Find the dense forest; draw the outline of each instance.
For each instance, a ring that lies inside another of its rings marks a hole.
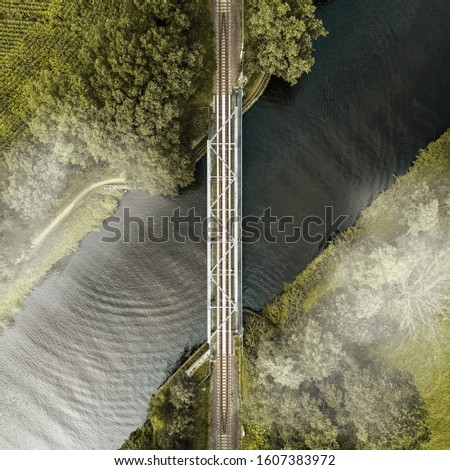
[[[106,165],[126,174],[132,185],[160,194],[174,194],[193,179],[191,147],[198,117],[206,114],[198,108],[210,101],[214,68],[213,35],[208,1],[124,0],[113,2],[102,0],[51,0],[47,12],[6,60],[4,76],[7,80],[2,105],[2,149],[7,149],[2,158],[7,167],[8,180],[1,183],[7,187],[3,200],[23,216],[31,218],[42,215],[51,207],[71,169]],[[44,171],[48,174],[46,178],[38,176]]]
[[[73,171],[106,166],[126,176],[130,186],[163,195],[174,195],[193,180],[192,143],[207,130],[207,114],[202,108],[210,103],[215,62],[210,4],[208,0],[181,1],[177,0],[47,0],[31,1],[3,0],[1,4],[2,96],[0,108],[1,148],[0,164],[3,208],[12,208],[25,219],[40,218],[55,205]],[[245,3],[246,21],[246,70],[252,77],[261,72],[279,76],[292,84],[313,65],[313,40],[325,34],[321,21],[315,19],[313,0],[284,1],[249,0]]]
[[[282,294],[264,309],[264,314],[277,324],[276,329],[255,317],[247,318],[245,333],[245,388],[242,419],[246,434],[244,445],[249,448],[302,449],[391,449],[448,448],[449,367],[450,239],[450,130],[421,152],[411,171],[400,179],[363,212],[356,225],[338,237]]]

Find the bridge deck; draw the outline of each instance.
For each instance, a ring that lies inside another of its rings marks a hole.
[[[240,133],[242,93],[232,89],[236,79],[238,47],[236,30],[237,10],[234,0],[215,0],[215,21],[217,60],[218,65],[214,85],[213,133],[208,142],[208,215],[210,222],[210,238],[208,242],[208,336],[213,371],[212,382],[212,447],[218,449],[229,449],[236,448],[238,443],[237,394],[237,369],[234,340],[241,327],[241,309],[240,305],[241,285],[240,215],[241,207],[240,152]]]

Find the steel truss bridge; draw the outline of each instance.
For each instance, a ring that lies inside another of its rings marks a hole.
[[[236,6],[233,1],[215,0],[217,67],[215,81],[215,92],[210,124],[211,128],[207,146],[207,212],[209,223],[207,266],[208,275],[207,292],[208,319],[207,328],[210,358],[212,369],[212,447],[216,449],[230,449],[238,447],[238,390],[239,374],[235,340],[242,332],[242,256],[241,243],[242,187],[241,167],[242,153],[242,76],[237,81],[236,52],[233,48],[233,23],[236,17]]]

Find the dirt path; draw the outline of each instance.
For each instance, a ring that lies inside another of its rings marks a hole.
[[[115,178],[101,181],[93,184],[79,193],[71,203],[61,211],[51,223],[38,235],[32,240],[32,247],[38,247],[53,229],[73,210],[77,203],[93,190],[102,186],[109,185],[121,184],[125,183],[125,178]]]

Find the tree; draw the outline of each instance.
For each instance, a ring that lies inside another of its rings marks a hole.
[[[433,195],[426,183],[422,183],[417,188],[407,199],[402,209],[403,214],[400,223],[408,227],[408,234],[417,235],[421,232],[424,232],[432,230],[438,222],[439,202]]]
[[[331,332],[326,332],[316,320],[306,318],[300,325],[292,329],[291,334],[286,333],[276,341],[266,341],[261,349],[256,366],[262,377],[269,377],[277,383],[290,388],[297,388],[309,380],[320,380],[329,376],[339,365],[345,356],[342,344]]]
[[[341,256],[346,258],[345,262],[340,263],[337,267],[333,276],[336,287],[352,285],[357,285],[360,287],[378,289],[387,284],[401,283],[408,277],[409,271],[409,266],[402,257],[400,248],[394,245],[381,243],[376,240],[369,240],[359,246],[349,247],[349,251],[343,250]]]
[[[401,329],[406,330],[409,336],[416,337],[420,332],[425,337],[433,338],[440,336],[440,321],[444,314],[449,312],[450,286],[450,245],[448,241],[448,234],[444,233],[440,236],[433,236],[423,233],[419,239],[412,235],[410,242],[403,247],[404,252],[403,258],[407,260],[409,269],[408,277],[401,283],[397,284],[386,290],[386,297],[394,306]]]
[[[150,413],[153,417],[154,424],[153,425],[154,446],[158,449],[187,449],[194,429],[195,382],[185,374],[177,375],[163,395],[163,399],[158,403],[151,403]],[[164,422],[159,421],[161,416]]]
[[[14,115],[4,121],[19,121],[26,126],[27,140],[37,146],[44,144],[53,148],[47,155],[48,164],[56,168],[63,164],[68,174],[73,165],[87,169],[101,165],[109,165],[125,175],[134,189],[145,189],[155,194],[174,195],[193,180],[192,141],[200,136],[193,134],[191,123],[200,112],[200,106],[209,102],[212,92],[212,79],[214,70],[213,31],[209,12],[204,1],[181,2],[177,0],[120,0],[113,2],[106,0],[74,0],[70,2],[51,0],[45,27],[33,29],[33,43],[46,45],[45,54],[38,62],[27,56],[20,60],[33,63],[33,74],[16,86],[21,94],[20,105],[4,106]],[[21,159],[32,159],[23,147]],[[20,170],[18,165],[10,165],[10,171]],[[57,39],[54,50],[47,43]],[[11,195],[20,185],[10,187]],[[17,94],[12,88],[8,96]]]
[[[291,343],[291,361],[297,365],[290,370],[291,379],[283,384],[274,376],[268,374],[262,363],[267,359],[262,357],[256,363],[255,380],[251,380],[243,405],[243,416],[253,416],[252,425],[259,424],[266,429],[270,429],[270,448],[283,449],[415,449],[428,440],[427,415],[424,405],[410,374],[383,366],[380,362],[347,355],[337,365],[330,359],[327,373],[300,380],[295,378],[296,374],[304,368],[304,362],[310,362],[312,368],[316,363],[312,356],[304,357],[296,353],[296,343]],[[272,350],[273,354],[285,357],[289,346]]]
[[[65,184],[66,170],[53,156],[52,147],[34,142],[23,142],[12,148],[7,155],[10,178],[9,186],[3,196],[6,203],[25,218],[32,218],[41,217],[58,202],[58,198]]]
[[[326,35],[322,22],[315,17],[315,7],[312,0],[250,0],[246,2],[247,48],[248,54],[246,58],[248,62],[249,73],[252,74],[259,70],[269,74],[278,76],[293,85],[303,73],[309,73],[314,62],[312,55],[313,47],[313,40]]]
[[[429,439],[429,433],[426,422],[427,414],[422,400],[410,374],[386,367],[376,360],[363,367],[351,367],[343,371],[342,378],[342,387],[343,391],[342,400],[334,410],[336,421],[342,431],[340,438],[346,447],[361,449],[419,449],[421,444]]]

